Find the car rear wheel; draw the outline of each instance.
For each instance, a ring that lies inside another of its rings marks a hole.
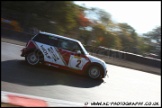
[[[32,52],[28,54],[27,53],[26,59],[27,63],[31,65],[37,65],[38,64],[40,60],[38,54],[37,56],[36,52]]]
[[[88,70],[88,74],[90,78],[95,79],[96,79],[100,78],[101,74],[101,68],[100,70],[99,66],[94,65],[96,66],[91,66]]]

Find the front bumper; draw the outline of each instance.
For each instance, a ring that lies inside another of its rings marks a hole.
[[[105,62],[103,63],[104,71],[104,76],[105,78],[107,74],[108,76],[108,68]]]
[[[109,69],[105,68],[104,72],[104,76],[105,78],[107,74],[108,76],[108,70]]]

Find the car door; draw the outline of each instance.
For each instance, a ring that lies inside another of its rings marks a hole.
[[[50,36],[42,34],[41,34],[37,37],[39,38],[34,39],[35,42],[37,46],[43,54],[44,56],[44,61],[47,62],[63,66],[65,66],[65,63],[62,61],[61,56],[59,53],[58,49],[57,48],[58,42],[58,38],[54,37],[55,36]]]
[[[58,47],[60,55],[61,55],[64,62],[65,64],[66,62],[66,66],[72,69],[78,70],[82,70],[83,68],[86,64],[87,63],[89,62],[89,59],[83,54],[81,48],[77,42],[72,41],[64,39],[60,39],[59,42]],[[79,51],[82,53],[79,54],[76,52]]]

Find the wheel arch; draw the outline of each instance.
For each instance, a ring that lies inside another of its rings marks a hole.
[[[43,54],[41,50],[37,48],[28,48],[26,51],[25,55],[25,59],[26,61],[26,56],[30,53],[36,51],[34,52],[39,52],[37,51],[41,52],[42,56],[43,55],[43,60],[41,61],[44,61],[44,55]]]
[[[24,55],[26,55],[34,51],[38,50],[40,49],[34,48],[27,48]]]

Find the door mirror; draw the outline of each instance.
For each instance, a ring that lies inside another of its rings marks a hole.
[[[77,50],[77,54],[80,55],[81,53],[81,51],[79,50]]]

